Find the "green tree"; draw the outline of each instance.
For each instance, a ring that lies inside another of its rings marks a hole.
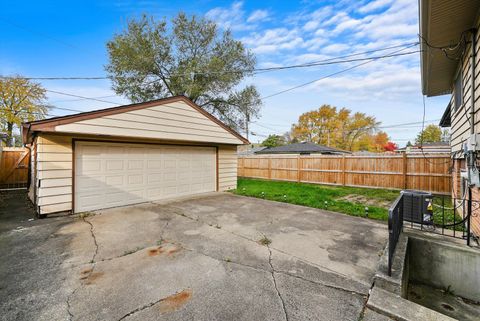
[[[109,60],[106,70],[113,84],[114,92],[125,96],[133,102],[139,102],[176,95],[185,95],[204,109],[236,129],[245,129],[245,122],[250,122],[252,118],[257,117],[260,105],[259,93],[253,85],[239,90],[240,83],[252,74],[256,61],[253,53],[245,48],[241,41],[235,40],[229,30],[220,32],[214,22],[194,15],[190,17],[180,12],[167,26],[167,20],[156,20],[152,17],[142,16],[139,20],[129,20],[126,30],[116,35],[107,44]]]
[[[14,143],[15,129],[19,129],[22,122],[36,120],[45,118],[48,112],[49,107],[45,104],[46,100],[45,89],[39,84],[33,82],[20,76],[0,79],[0,125],[7,135],[6,142],[7,146],[13,146]]]
[[[283,136],[272,134],[273,135],[269,135],[261,144],[262,146],[267,147],[275,147],[285,145],[285,137]]]
[[[417,144],[440,142],[442,141],[442,131],[440,127],[432,124],[430,125],[429,125],[422,131],[417,135],[415,142]]]

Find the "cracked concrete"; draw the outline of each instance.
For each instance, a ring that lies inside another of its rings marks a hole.
[[[278,288],[276,279],[275,274],[276,272],[272,264],[272,252],[268,244],[266,244],[267,247],[269,251],[269,255],[268,259],[271,270],[272,279],[274,284],[275,289],[279,298],[281,302],[282,307],[285,318],[286,321],[289,321],[288,313],[285,306],[285,302]]]
[[[195,198],[103,210],[85,220],[68,217],[21,223],[24,228],[19,232],[10,229],[0,234],[0,255],[6,259],[0,262],[0,296],[5,299],[0,304],[0,320],[7,320],[235,320],[359,320],[380,253],[386,241],[387,227],[377,222],[309,208],[226,194],[212,194]],[[257,243],[265,234],[273,242],[267,246]],[[69,310],[64,308],[68,300]]]
[[[81,279],[89,281],[94,272],[96,262],[95,259],[98,253],[98,245],[94,231],[94,225],[84,217],[82,217],[83,222],[87,223],[90,228],[90,232],[94,245],[94,250],[90,261],[91,267],[82,271],[82,275]],[[80,288],[84,284],[82,283],[71,292],[67,297],[66,301],[68,317],[70,321],[74,320],[75,316],[72,312],[71,302],[70,301],[75,294]]]

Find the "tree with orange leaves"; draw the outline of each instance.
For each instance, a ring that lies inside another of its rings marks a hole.
[[[379,124],[374,117],[359,112],[352,114],[351,110],[344,108],[337,110],[337,107],[326,105],[322,105],[319,109],[304,113],[299,118],[298,122],[292,126],[291,134],[292,138],[302,141],[308,141],[323,145],[352,151],[361,150],[369,150],[373,148],[377,139],[380,144],[380,141],[384,139],[383,133],[376,138],[374,131]],[[388,135],[387,137],[382,146],[388,142]]]

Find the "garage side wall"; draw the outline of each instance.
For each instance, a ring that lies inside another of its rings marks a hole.
[[[72,137],[48,135],[41,134],[37,139],[36,150],[37,148],[37,172],[36,179],[37,193],[36,195],[39,214],[44,214],[64,211],[68,211],[72,209]]]
[[[237,185],[237,146],[220,146],[218,149],[218,161],[219,191],[226,191],[232,189],[236,189]]]

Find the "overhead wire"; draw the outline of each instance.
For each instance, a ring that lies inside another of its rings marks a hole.
[[[336,75],[341,74],[354,69],[373,62],[378,60],[380,58],[375,58],[377,59],[370,60],[341,70],[321,77],[317,79],[312,80],[281,91],[268,95],[265,96],[260,98],[262,100],[270,98],[302,87],[304,87],[314,83],[331,77]],[[418,45],[418,43],[413,44],[402,49],[394,52],[391,54],[395,54],[412,47]],[[417,53],[421,51],[415,51],[413,52],[409,52],[412,53]],[[391,57],[393,56],[388,56]]]
[[[291,69],[316,67],[321,66],[339,64],[363,61],[369,61],[394,57],[409,55],[420,52],[418,51],[410,51],[412,52],[400,53],[394,53],[385,55],[361,58],[338,60],[340,58],[333,58],[322,61],[313,62],[301,64],[290,65],[273,67],[257,68],[238,70],[231,70],[203,72],[194,72],[179,74],[173,74],[163,77],[169,79],[176,77],[202,75],[227,74],[238,73],[256,73]],[[62,77],[21,77],[28,80],[107,80],[111,78],[107,76],[64,76]],[[14,76],[0,76],[1,79],[8,79],[15,78]],[[117,78],[123,78],[127,79],[131,77],[114,77]],[[411,47],[419,44],[415,43],[409,47]],[[153,83],[161,80],[156,80]],[[395,49],[398,46],[394,46]],[[358,53],[353,55],[359,55]]]

